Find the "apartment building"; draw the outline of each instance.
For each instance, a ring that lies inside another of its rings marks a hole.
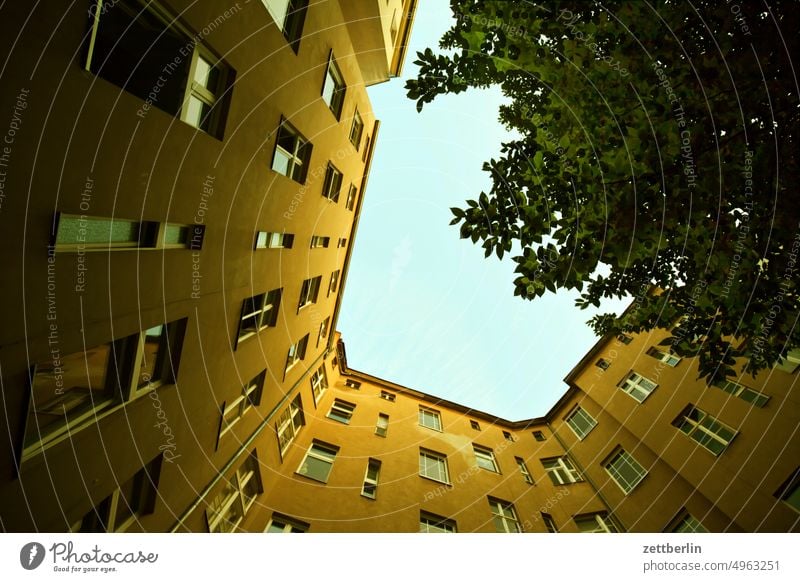
[[[256,459],[263,468],[275,461],[274,439],[259,440],[328,353],[379,125],[370,106],[367,87],[399,75],[415,9],[413,0],[336,1],[270,0],[244,2],[89,0],[4,7],[0,31],[3,39],[25,38],[4,66],[2,111],[15,111],[13,143],[4,151],[2,225],[5,276],[0,281],[3,448],[0,484],[0,527],[7,531],[169,531],[183,514],[202,504],[202,519],[180,521],[193,530],[260,529],[244,513],[266,491],[258,473],[241,471]]]
[[[281,440],[283,455],[278,471],[264,474],[269,492],[266,498],[267,531],[358,532],[704,532],[785,532],[798,530],[797,436],[796,363],[790,363],[744,385],[745,380],[708,388],[697,380],[696,364],[656,349],[667,332],[602,339],[568,376],[569,389],[544,417],[510,421],[348,368],[343,341],[298,395],[296,406],[302,421],[289,440]]]

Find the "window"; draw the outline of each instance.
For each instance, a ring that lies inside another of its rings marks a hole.
[[[328,383],[324,365],[322,365],[313,373],[310,379],[314,403],[317,405],[321,397],[328,387]]]
[[[419,406],[419,423],[420,425],[434,430],[441,431],[442,429],[440,413],[436,411],[425,407]]]
[[[247,513],[254,503],[256,498],[262,491],[258,460],[254,451],[229,479],[224,480],[224,487],[208,505],[207,516],[209,532],[214,533],[221,533],[234,532],[243,521]]]
[[[312,145],[293,127],[283,119],[279,127],[273,157],[272,166],[273,170],[301,184],[305,182],[312,151]]]
[[[586,514],[574,517],[574,520],[580,533],[618,533],[617,527],[606,513],[602,512],[600,513]]]
[[[631,372],[618,386],[624,392],[640,403],[644,401],[657,386],[657,384],[646,378],[634,372]]]
[[[314,440],[297,472],[299,474],[321,482],[326,483],[329,477],[334,461],[339,449],[338,447]]]
[[[322,90],[322,98],[338,121],[340,117],[344,101],[346,90],[346,86],[341,73],[331,53],[329,59]]]
[[[204,237],[205,225],[187,225],[171,223],[166,223],[162,226],[160,238],[161,243],[159,248],[170,249],[182,249],[201,250]]]
[[[326,339],[328,334],[328,330],[330,323],[330,317],[327,317],[320,325],[319,331],[318,335],[317,346],[319,346],[322,340]]]
[[[154,511],[157,495],[157,491],[163,455],[160,454],[93,508],[76,523],[72,525],[71,532],[121,532],[125,531],[142,517]]]
[[[228,66],[195,41],[199,36],[179,25],[177,19],[163,8],[153,4],[146,6],[132,0],[120,0],[115,2],[105,3],[92,14],[92,29],[88,35],[89,41],[85,69],[145,101],[136,114],[143,119],[153,106],[197,128],[221,138],[228,98],[224,97],[234,75]]]
[[[602,359],[598,359],[594,366],[596,366],[603,370],[607,370],[610,366],[610,364],[607,360],[600,358]]]
[[[455,521],[450,519],[427,512],[421,511],[420,514],[420,522],[419,533],[455,533],[457,530]]]
[[[40,451],[41,447],[68,434],[72,434],[96,421],[100,412],[125,403],[160,385],[176,381],[187,320],[183,319],[164,325],[159,325],[126,337],[34,365],[29,372],[29,385],[30,393],[23,442],[23,459]]]
[[[304,307],[317,302],[319,290],[321,283],[321,276],[316,277],[304,280],[301,289],[298,307],[298,311]]]
[[[362,496],[372,499],[376,498],[377,489],[380,470],[381,465],[381,461],[370,458],[368,462],[361,493]]]
[[[533,431],[532,434],[536,441],[541,442],[545,441],[547,439],[542,431]]]
[[[304,533],[308,531],[310,527],[307,523],[279,514],[273,513],[272,517],[264,531],[266,533]]]
[[[296,343],[291,345],[288,352],[285,370],[287,372],[300,361],[304,359],[308,342],[309,334],[307,334]]]
[[[379,413],[375,431],[375,434],[382,437],[386,437],[388,431],[389,423],[389,415],[383,413]]]
[[[138,221],[58,213],[56,232],[54,243],[55,251],[92,250],[100,250],[132,248],[157,248],[159,223],[148,221]]]
[[[470,420],[470,425],[472,429],[480,431],[480,426],[478,422],[473,420]]]
[[[327,167],[322,190],[322,196],[335,203],[338,202],[342,181],[342,173],[330,163],[329,163]]]
[[[511,433],[507,431],[503,431],[503,435],[505,439],[506,440],[510,442],[514,442],[514,439],[512,434]]]
[[[241,393],[237,398],[223,407],[222,422],[220,436],[227,432],[252,408],[260,404],[261,397],[266,374],[266,369],[243,386]]]
[[[371,140],[371,136],[367,135],[365,142],[365,146],[362,155],[362,162],[366,162],[367,156],[369,155]]]
[[[781,486],[774,495],[776,497],[784,502],[796,511],[800,512],[800,467],[794,471],[794,472]]]
[[[354,210],[354,208],[357,196],[357,188],[351,184],[349,190],[348,195],[346,201],[346,209],[352,211]]]
[[[419,467],[420,475],[424,477],[444,483],[449,484],[449,476],[446,456],[439,453],[420,448]]]
[[[310,248],[314,249],[315,248],[328,248],[330,241],[330,237],[313,235],[310,242]]]
[[[541,516],[545,526],[548,533],[558,533],[558,529],[556,524],[554,520],[550,514],[544,513],[542,511]]]
[[[754,390],[739,383],[728,380],[722,380],[715,383],[714,386],[757,407],[764,407],[769,400],[770,396]]]
[[[566,423],[567,423],[579,439],[585,438],[598,423],[582,407],[578,406],[565,418]]]
[[[363,120],[357,110],[354,113],[354,115],[349,138],[351,142],[357,150],[359,149],[364,126]]]
[[[338,289],[338,285],[340,273],[340,270],[335,270],[331,275],[328,292],[327,294],[328,296],[332,293],[335,293]]]
[[[542,463],[546,471],[554,485],[561,485],[579,482],[583,480],[577,469],[572,465],[571,461],[568,457],[564,456],[550,459],[543,459]]]
[[[300,430],[305,425],[301,398],[299,394],[295,398],[278,418],[275,425],[281,457],[283,457]]]
[[[519,457],[515,457],[515,460],[520,471],[526,483],[530,484],[534,484],[532,476],[523,459]]]
[[[337,248],[342,248],[346,247],[347,241],[347,239],[345,238],[339,238],[337,244]]]
[[[380,396],[380,398],[386,400],[390,402],[395,402],[396,396],[395,394],[388,392],[385,391],[381,391]]]
[[[512,503],[489,497],[489,503],[493,517],[493,521],[497,532],[504,533],[521,533],[521,529],[515,509]]]
[[[345,424],[349,424],[355,408],[355,405],[336,398],[327,416],[327,417],[331,419]]]
[[[487,448],[481,447],[477,445],[473,445],[474,452],[478,466],[489,471],[500,473],[492,450]]]
[[[293,51],[297,54],[298,50],[309,0],[262,0],[262,2],[267,9],[286,39]]]
[[[294,235],[285,233],[258,231],[256,237],[255,249],[279,248],[290,249],[293,247]]]
[[[647,471],[628,453],[622,449],[618,449],[604,465],[606,470],[625,494],[629,493],[647,476]]]
[[[392,17],[390,29],[391,38],[393,43],[395,42],[397,35],[399,31],[399,18],[398,11],[399,10],[395,9]]]
[[[235,349],[241,341],[257,333],[261,330],[268,327],[274,327],[277,322],[279,308],[282,295],[282,289],[274,289],[267,293],[263,293],[247,299],[243,302],[240,314],[240,320],[236,338]]]
[[[776,362],[773,368],[790,374],[794,373],[800,365],[800,349],[796,348],[788,351],[785,358],[780,363]]]
[[[360,390],[361,384],[361,383],[352,379],[348,379],[346,380],[345,381],[345,386],[352,389],[356,390]]]
[[[678,533],[707,533],[708,531],[699,521],[687,512],[683,510],[676,519],[674,519],[666,529],[667,532]]]
[[[677,366],[681,359],[680,357],[671,354],[658,349],[654,347],[652,347],[647,350],[646,354],[664,363],[671,367]]]
[[[735,430],[720,422],[714,417],[691,404],[690,403],[672,424],[686,435],[700,444],[715,455],[720,455],[736,435]]]
[[[630,344],[631,343],[633,338],[627,334],[621,333],[616,336],[617,340],[622,343],[626,345]]]

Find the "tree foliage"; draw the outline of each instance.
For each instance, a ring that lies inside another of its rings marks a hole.
[[[519,138],[503,143],[498,157],[483,164],[492,179],[491,189],[452,211],[461,236],[483,245],[486,256],[512,254],[516,265],[515,294],[529,300],[563,288],[579,290],[578,306],[599,305],[600,298],[632,296],[635,304],[621,317],[598,315],[589,322],[598,334],[672,327],[671,350],[682,356],[699,355],[701,375],[711,382],[734,373],[734,358],[745,357],[750,374],[773,365],[799,344],[797,275],[800,241],[797,178],[798,88],[790,57],[798,52],[798,4],[779,0],[734,4],[715,0],[631,2],[451,0],[455,23],[440,40],[441,53],[428,49],[417,54],[418,77],[406,83],[409,98],[416,100],[418,110],[441,94],[498,84],[509,101],[499,112],[500,121]]]

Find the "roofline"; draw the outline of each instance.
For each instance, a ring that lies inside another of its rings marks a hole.
[[[534,425],[544,425],[548,421],[544,416],[516,421],[511,421],[489,413],[468,407],[434,395],[404,386],[388,380],[360,371],[349,368],[347,364],[345,345],[343,340],[339,339],[337,345],[337,356],[339,360],[339,368],[342,375],[357,378],[402,394],[406,394],[437,406],[442,406],[491,423],[518,430],[526,429]]]

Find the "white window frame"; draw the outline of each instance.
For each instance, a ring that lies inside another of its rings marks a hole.
[[[289,124],[286,120],[282,120],[276,133],[276,142],[271,165],[271,169],[275,172],[303,185],[306,180],[306,176],[313,146],[301,135],[299,131]],[[280,145],[281,132],[285,132],[293,136],[292,151],[286,149]],[[276,164],[277,156],[279,152],[287,161],[286,173],[282,172]],[[305,159],[306,154],[309,160]]]
[[[264,530],[264,533],[306,533],[310,527],[307,523],[278,514],[274,513]],[[270,529],[276,526],[282,528],[281,532],[270,531]]]
[[[256,236],[255,249],[290,249],[293,247],[294,235],[289,233],[281,232],[257,231]]]
[[[532,476],[527,466],[525,460],[519,457],[515,457],[515,460],[520,471],[523,476],[525,482],[532,485],[535,484]]]
[[[328,63],[323,81],[321,96],[322,100],[338,121],[341,117],[342,113],[347,91],[347,87],[344,78],[333,57],[333,50],[329,55]],[[327,91],[329,84],[333,85],[331,90]],[[330,93],[329,99],[325,93]]]
[[[312,392],[312,396],[316,406],[328,387],[328,383],[326,371],[324,365],[321,365],[311,376],[310,380]]]
[[[473,449],[476,461],[478,467],[491,472],[500,473],[499,468],[494,453],[491,449],[478,445],[473,444]]]
[[[370,499],[376,499],[377,491],[379,480],[381,465],[381,461],[376,459],[369,458],[362,486],[361,495]]]
[[[540,512],[546,529],[548,533],[559,533],[558,527],[555,521],[552,516],[548,513]]]
[[[681,362],[681,358],[677,356],[659,349],[655,347],[650,347],[646,352],[648,356],[652,357],[665,364],[671,367],[675,367]]]
[[[349,139],[357,151],[359,151],[365,127],[364,121],[363,120],[357,109],[354,112]]]
[[[770,396],[737,382],[725,379],[715,383],[714,386],[719,389],[756,407],[763,408],[768,403]]]
[[[694,517],[688,511],[683,510],[676,518],[672,520],[666,530],[668,533],[708,533],[708,531],[699,520]]]
[[[381,391],[380,396],[380,398],[390,402],[395,402],[396,400],[396,395],[393,393],[385,391]]]
[[[577,437],[582,440],[597,426],[597,422],[585,409],[580,406],[576,406],[564,419],[566,423]],[[576,426],[578,420],[582,421],[585,424]]]
[[[343,180],[343,175],[341,171],[336,168],[333,164],[329,162],[326,171],[323,183],[322,196],[332,203],[338,203]]]
[[[298,306],[298,312],[304,308],[317,302],[321,283],[321,276],[317,276],[315,277],[304,280],[301,288]]]
[[[632,492],[642,481],[647,476],[648,472],[633,456],[622,448],[618,448],[603,465],[606,471],[623,492],[626,495]],[[631,479],[627,472],[628,470],[632,471],[634,475]]]
[[[421,477],[445,484],[450,484],[449,473],[449,469],[446,455],[428,449],[420,448],[419,455],[419,473]],[[423,462],[423,458],[431,459],[436,462],[438,468],[436,476],[427,474],[427,464]],[[444,475],[444,480],[440,478],[442,472]]]
[[[312,235],[310,242],[310,249],[323,248],[328,248],[330,243],[330,237],[326,236],[318,235]]]
[[[554,485],[566,485],[581,482],[584,480],[577,468],[575,468],[570,458],[566,456],[554,457],[556,458],[542,459],[541,463]]]
[[[457,533],[457,524],[454,520],[424,511],[420,511],[420,522],[419,533]]]
[[[333,402],[329,411],[326,416],[330,419],[343,424],[349,424],[352,419],[356,405],[337,398]]]
[[[231,529],[225,531],[236,531],[244,520],[253,504],[262,491],[258,461],[254,450],[233,474],[228,482],[233,489],[220,500],[219,504],[213,508],[209,506],[207,510],[207,520],[209,532],[216,533],[220,531],[220,527],[225,521],[225,517],[235,506],[239,511],[239,517],[234,521],[230,521]],[[249,498],[247,488],[252,483],[255,488],[255,494]],[[225,494],[224,489],[214,499],[215,501]]]
[[[336,293],[338,291],[340,272],[340,270],[336,269],[338,270],[333,271],[329,283],[329,287],[327,295],[329,296],[333,293]]]
[[[607,514],[602,512],[598,513],[588,514],[573,517],[577,527],[578,527],[579,533],[618,533],[619,530],[614,522]],[[581,523],[585,523],[588,525],[592,520],[596,527],[590,531],[581,531],[580,526]]]
[[[187,124],[211,135],[218,136],[221,131],[220,123],[221,119],[221,111],[215,107],[226,91],[230,68],[224,63],[215,57],[203,46],[195,43],[180,114],[180,119]],[[218,95],[207,87],[195,81],[195,76],[200,59],[204,61],[211,69],[218,69],[218,85],[216,89],[220,94]],[[189,119],[189,103],[193,97],[211,108],[207,131]]]
[[[501,500],[493,497],[489,497],[489,503],[495,527],[499,533],[522,533],[522,529],[519,518],[513,503]],[[506,515],[505,510],[510,512],[511,516]],[[502,531],[499,527],[500,523],[503,527]]]
[[[354,210],[355,202],[357,197],[358,191],[355,185],[351,183],[348,193],[346,201],[346,209],[352,211]]]
[[[739,432],[722,422],[707,412],[691,404],[681,412],[679,416],[673,424],[682,433],[709,452],[716,456],[721,455],[728,447]],[[716,424],[720,427],[730,432],[731,436],[727,440],[705,425],[706,421]],[[707,446],[707,442],[701,437],[707,437],[713,441],[722,445],[722,448],[717,452]],[[700,419],[696,420],[689,417],[690,414],[695,411],[700,414]]]
[[[639,403],[643,403],[652,393],[658,386],[658,384],[647,378],[631,370],[626,376],[617,386],[625,393]],[[644,392],[644,397],[638,398],[637,394]],[[648,384],[653,386],[649,388]]]
[[[389,415],[384,413],[379,413],[377,422],[376,423],[375,434],[382,437],[386,437],[388,433],[389,423]]]
[[[419,425],[442,433],[442,423],[441,414],[439,411],[423,406],[419,406]],[[425,421],[430,418],[435,426],[428,425]]]
[[[291,445],[294,441],[305,423],[301,396],[298,394],[289,404],[282,414],[278,418],[276,422],[275,427],[281,458],[283,458]]]
[[[256,335],[265,329],[276,325],[282,297],[283,288],[278,288],[261,293],[243,300],[241,308],[234,349],[236,349],[240,343],[247,339]],[[255,317],[256,323],[255,328],[248,331],[242,331],[245,321]],[[247,313],[244,312],[248,302],[252,302],[254,311]]]
[[[305,477],[323,483],[327,483],[329,479],[337,456],[340,448],[314,439],[310,445],[308,450],[304,456],[296,472]],[[329,467],[324,479],[320,479],[302,472],[302,468],[308,458],[313,458],[320,462],[328,464]],[[325,451],[328,455],[323,454],[321,451]]]
[[[248,382],[243,385],[240,395],[223,409],[222,428],[220,432],[220,438],[231,430],[244,416],[249,411],[260,404],[261,397],[266,374],[266,369]]]

